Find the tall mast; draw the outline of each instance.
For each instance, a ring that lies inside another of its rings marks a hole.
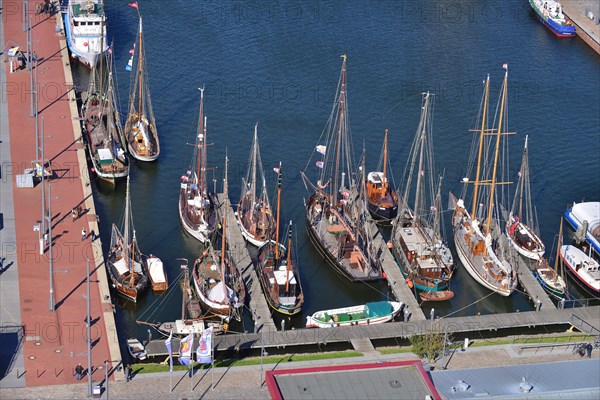
[[[181,265],[181,268],[184,269],[184,282],[182,299],[181,318],[182,322],[185,318],[185,299],[187,295],[188,270],[187,265]]]
[[[339,168],[340,150],[341,144],[342,130],[345,123],[344,120],[345,117],[344,112],[345,106],[346,74],[346,54],[341,56],[343,60],[341,76],[341,87],[339,104],[338,111],[338,132],[336,144],[336,157],[334,169],[334,183],[333,188],[332,197],[330,201],[333,206],[337,205],[338,180]]]
[[[488,209],[488,216],[486,226],[486,237],[489,233],[490,227],[493,211],[492,209],[493,205],[496,182],[497,170],[497,166],[499,154],[499,150],[500,142],[502,134],[502,124],[503,120],[507,89],[507,81],[508,69],[506,71],[502,88],[502,92],[501,105],[500,109],[498,126],[496,134],[496,139],[495,154],[493,168],[493,173],[492,177],[490,195]]]
[[[125,207],[124,236],[124,241],[122,250],[124,254],[125,260],[130,271],[130,285],[133,285],[134,281],[134,261],[133,256],[130,261],[129,254],[129,249],[130,243],[129,239],[130,221],[130,188],[129,184],[130,182],[130,178],[128,174],[127,178],[126,195]]]
[[[281,171],[282,165],[281,161],[279,164],[278,177],[277,201],[277,212],[276,229],[275,236],[276,240],[275,253],[275,261],[277,261],[279,257],[279,240],[280,218],[280,203],[281,193],[282,173]]]
[[[291,267],[292,269],[291,261],[291,257],[292,235],[292,221],[290,221],[289,227],[288,240],[286,264],[286,294],[289,290],[289,274]]]
[[[387,189],[386,180],[387,157],[387,147],[388,133],[388,129],[385,130],[384,140],[383,161],[383,186],[384,190]]]
[[[474,219],[476,218],[476,214],[478,202],[478,196],[480,181],[480,177],[481,161],[483,149],[483,140],[485,133],[485,128],[487,113],[489,90],[489,73],[488,75],[485,84],[484,101],[479,143],[478,158],[476,176],[474,183],[473,208],[472,209],[471,218]]]
[[[562,233],[563,221],[563,217],[561,217],[559,232],[558,237],[557,253],[555,259],[555,263],[554,268],[557,273],[558,271],[558,264],[560,256],[560,251],[562,243]]]
[[[204,87],[198,89],[201,94],[199,110],[199,116],[197,134],[197,139],[198,143],[197,148],[197,160],[196,165],[197,169],[196,174],[196,183],[198,186],[198,190],[203,187],[203,175],[204,159],[205,135],[205,128],[203,110],[203,101]]]
[[[433,231],[436,238],[441,238],[440,229],[440,218],[441,196],[441,187],[443,179],[441,175],[439,178],[437,192],[434,203],[434,218]]]
[[[141,121],[144,112],[143,107],[144,107],[143,103],[143,85],[144,81],[143,70],[143,62],[144,64],[143,55],[143,46],[142,23],[142,19],[138,9],[139,21],[139,35],[138,72],[139,95],[138,104],[138,122]]]
[[[251,204],[250,216],[250,220],[253,220],[254,212],[254,207],[256,200],[256,178],[257,150],[258,144],[257,133],[258,121],[255,125],[254,138],[252,148],[252,176],[251,191],[251,195],[252,195],[250,204]]]
[[[525,179],[528,179],[528,170],[527,151],[528,135],[526,135],[522,164],[520,174],[521,172],[520,188],[519,211],[519,218],[523,219],[523,198],[524,192],[523,194]],[[530,221],[525,221],[531,228],[535,229],[536,228],[530,225]],[[530,217],[529,212],[527,217]]]
[[[221,280],[223,288],[224,294],[224,299],[228,299],[227,294],[227,288],[225,280],[225,270],[226,266],[225,261],[226,253],[226,231],[227,227],[226,222],[226,212],[224,209],[222,220],[222,235],[221,258]],[[228,159],[226,155],[225,164],[224,189],[224,194],[225,204],[226,206],[229,200],[228,195],[228,186],[227,182],[228,168]]]
[[[420,143],[419,164],[417,176],[417,181],[415,193],[415,200],[413,212],[413,225],[418,227],[419,223],[420,196],[422,177],[424,175],[423,166],[423,161],[424,148],[426,136],[427,124],[427,120],[429,101],[429,95],[428,91],[425,95],[425,103],[423,107],[422,116],[422,121],[421,125],[422,129],[421,134]]]

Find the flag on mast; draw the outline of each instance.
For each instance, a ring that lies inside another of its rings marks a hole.
[[[172,340],[172,334],[173,332],[171,330],[169,337],[165,342],[166,347],[169,355],[170,373],[174,372],[173,371],[173,367],[172,348],[172,344],[171,346]]]
[[[193,333],[190,333],[186,338],[182,339],[180,343],[179,356],[179,361],[181,365],[190,366],[190,360],[192,351],[193,337]]]
[[[202,364],[212,363],[212,341],[213,327],[211,326],[203,331],[196,354],[197,354],[197,361]]]

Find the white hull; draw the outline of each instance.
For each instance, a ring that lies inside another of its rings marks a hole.
[[[505,235],[513,248],[520,254],[527,258],[537,261],[541,259],[545,252],[545,246],[539,237],[526,225],[518,221],[515,231],[523,232],[521,234],[527,237],[530,243],[531,241],[533,249],[528,249],[522,246],[513,239],[510,233],[511,226],[515,223],[515,219],[511,213],[505,226]]]
[[[461,246],[456,246],[456,248],[459,258],[465,269],[478,283],[486,288],[499,294],[506,297],[512,293],[512,290],[505,290],[496,286],[491,284],[480,275],[472,265],[468,257],[464,252]],[[455,236],[455,244],[457,240]]]
[[[130,148],[130,154],[136,159],[140,161],[146,162],[150,162],[154,161],[158,159],[159,154],[154,155],[156,156],[149,157],[145,157],[140,155],[134,151]]]
[[[588,229],[586,233],[586,240],[590,243],[597,254],[600,254],[600,241],[598,237],[594,236],[594,231],[598,235],[600,232],[600,202],[586,202],[582,203],[573,204],[572,208],[568,209],[565,214],[567,220],[575,229],[579,229],[582,225],[584,221],[588,221]]]
[[[560,257],[572,273],[577,277],[579,281],[596,294],[600,294],[600,266],[597,261],[590,257],[574,246],[566,245],[561,247],[560,252]]]
[[[210,232],[207,225],[205,224],[200,225],[198,229],[193,228],[186,223],[182,211],[181,206],[178,206],[179,212],[180,220],[185,231],[193,237],[204,244],[208,243],[210,240]]]
[[[530,251],[526,249],[525,249],[514,242],[510,236],[510,235],[506,234],[506,236],[509,242],[517,252],[525,257],[533,260],[538,261],[541,259],[545,252],[546,251]]]
[[[70,0],[65,14],[64,23],[68,46],[72,55],[89,68],[95,66],[100,59],[102,54],[108,50],[108,42],[106,36],[106,22],[102,11],[99,15],[95,10],[89,14],[81,12],[77,15],[73,14],[74,4],[80,4],[85,5],[87,2]],[[96,7],[102,7],[102,1],[91,1],[88,2]]]
[[[240,221],[238,212],[235,212],[236,220],[236,221],[245,240],[254,246],[258,247],[262,246],[268,242],[268,240],[262,241],[258,239],[257,239],[249,232],[245,229],[244,225]]]
[[[322,317],[326,314],[333,315],[345,313],[353,313],[360,312],[365,309],[365,305],[354,306],[350,307],[328,310],[319,311],[310,316],[307,317],[306,328],[316,327],[321,328],[338,327],[358,325],[364,325],[379,324],[387,322],[393,319],[399,312],[403,303],[390,301],[389,303],[392,307],[392,313],[378,317],[361,319],[352,321],[334,322],[322,322],[316,318]]]

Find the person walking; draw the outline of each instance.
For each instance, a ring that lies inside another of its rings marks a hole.
[[[128,364],[125,369],[126,378],[126,382],[129,382],[132,378],[132,369],[130,365]]]
[[[91,241],[94,242],[96,240],[97,236],[94,230],[92,229],[90,232]]]
[[[72,210],[72,221],[75,222],[77,218],[78,217],[76,208],[74,207]]]
[[[75,368],[76,378],[78,381],[82,379],[84,371],[84,369],[81,364],[80,362]]]
[[[82,237],[81,240],[83,241],[85,240],[87,236],[86,233],[86,229],[84,228],[83,227],[81,233]]]

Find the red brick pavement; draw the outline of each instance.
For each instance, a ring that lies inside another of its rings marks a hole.
[[[7,91],[12,167],[3,171],[13,182],[16,229],[16,250],[19,267],[19,285],[22,322],[27,339],[24,344],[26,386],[36,386],[75,383],[73,368],[79,361],[87,369],[86,324],[86,275],[85,260],[90,257],[92,271],[96,268],[90,239],[82,242],[81,231],[84,227],[89,233],[93,215],[87,214],[73,223],[70,210],[84,201],[84,185],[88,178],[85,164],[79,167],[77,149],[81,149],[81,144],[74,142],[73,119],[64,68],[70,62],[61,55],[59,38],[55,30],[56,18],[43,15],[34,16],[35,1],[29,1],[30,14],[33,18],[33,47],[40,61],[38,66],[40,123],[43,116],[45,127],[45,159],[50,160],[55,175],[51,182],[54,245],[53,250],[56,312],[49,311],[49,262],[48,251],[43,255],[39,254],[38,232],[33,232],[33,227],[41,217],[41,184],[32,189],[17,188],[14,176],[30,166],[35,157],[35,118],[30,117],[29,73],[24,69],[11,74],[6,62],[7,78],[6,87]],[[100,365],[109,359],[109,340],[115,340],[116,332],[107,332],[103,313],[110,304],[102,303],[97,273],[92,273],[91,299],[93,364]],[[26,34],[22,28],[22,0],[3,0],[4,39],[17,43],[24,50],[26,46]],[[93,375],[96,380],[103,379],[104,371],[98,371]]]

